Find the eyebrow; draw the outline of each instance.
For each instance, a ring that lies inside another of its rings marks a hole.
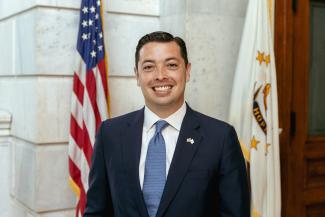
[[[155,63],[155,61],[151,59],[146,59],[148,60],[144,60],[141,64],[147,63],[147,62],[151,63]],[[175,60],[178,61],[178,58],[174,57],[170,57],[164,60],[165,61]]]
[[[150,59],[146,60],[145,60],[140,64],[148,63],[146,62],[153,63],[156,61]]]
[[[169,57],[171,58],[167,58],[165,61],[175,60],[178,61],[178,58],[174,57]]]

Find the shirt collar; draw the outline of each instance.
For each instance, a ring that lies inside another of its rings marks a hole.
[[[162,119],[153,112],[146,106],[145,105],[144,116],[144,127],[145,131],[149,131],[158,120],[165,120],[166,122],[177,130],[180,131],[181,125],[185,115],[186,111],[186,106],[185,101],[180,108],[175,112],[168,117],[164,119]]]

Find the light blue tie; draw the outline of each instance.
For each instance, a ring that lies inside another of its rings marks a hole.
[[[148,213],[150,217],[155,217],[159,206],[161,197],[163,192],[166,180],[166,151],[165,142],[161,132],[164,128],[168,126],[168,122],[161,120],[156,122],[156,130],[154,135],[151,139],[149,143],[146,159],[145,168],[144,180],[143,187],[143,194],[145,202],[147,207]]]

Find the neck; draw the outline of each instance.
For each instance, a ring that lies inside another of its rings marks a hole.
[[[164,119],[168,117],[174,113],[178,110],[180,109],[184,102],[183,100],[183,102],[176,106],[165,105],[153,106],[146,103],[146,105],[152,112],[156,114],[159,118]]]

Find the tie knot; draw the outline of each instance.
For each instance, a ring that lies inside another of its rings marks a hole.
[[[167,122],[163,120],[160,120],[156,122],[156,133],[161,133],[161,132],[164,128],[168,126],[168,122]]]

